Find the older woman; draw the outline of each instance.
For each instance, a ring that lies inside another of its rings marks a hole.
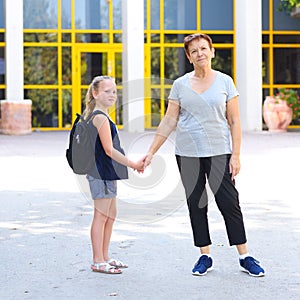
[[[195,246],[200,248],[200,256],[192,271],[193,275],[204,275],[213,268],[213,260],[210,254],[210,246],[211,242],[208,225],[207,211],[208,207],[206,188],[206,179],[214,195],[217,205],[223,216],[230,245],[236,245],[240,257],[239,261],[241,269],[253,276],[263,276],[265,272],[256,259],[249,255],[246,243],[246,237],[242,213],[240,208],[238,192],[235,187],[234,177],[240,172],[240,159],[241,133],[238,100],[238,93],[231,77],[221,72],[212,69],[211,61],[215,54],[211,38],[204,34],[192,34],[184,38],[184,48],[188,59],[195,69],[175,80],[170,93],[167,111],[157,130],[155,137],[146,157],[145,166],[149,165],[153,156],[166,140],[172,131],[176,128],[176,141],[175,150],[176,158],[187,200]]]

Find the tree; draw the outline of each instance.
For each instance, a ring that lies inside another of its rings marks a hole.
[[[283,12],[291,13],[291,11],[297,7],[300,7],[300,0],[280,0],[279,5],[278,3],[277,9],[278,11]]]

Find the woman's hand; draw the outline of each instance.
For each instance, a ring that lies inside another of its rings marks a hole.
[[[139,173],[143,173],[145,168],[144,165],[144,163],[146,156],[143,157],[139,160],[136,162],[132,162],[131,160],[130,165],[130,167],[134,170],[135,170]]]
[[[241,165],[240,167],[240,161],[239,156],[235,155],[232,155],[229,162],[229,170],[231,174],[231,180],[233,181],[235,176],[239,173]]]
[[[239,111],[238,96],[237,96],[229,100],[227,103],[227,111],[226,113],[228,122],[230,129],[232,140],[232,153],[231,158],[229,162],[229,167],[231,175],[231,179],[234,180],[234,177],[239,173],[240,169],[240,161],[239,157],[241,145],[241,131]]]
[[[153,154],[149,152],[148,152],[146,156],[144,158],[144,168],[145,168],[151,164],[151,161],[153,157]]]

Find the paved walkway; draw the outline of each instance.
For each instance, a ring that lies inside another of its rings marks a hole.
[[[300,183],[299,179],[300,165],[300,133],[292,132],[272,134],[268,132],[244,133],[241,159],[242,169],[237,181],[247,232],[250,252],[261,261],[268,274],[263,278],[253,278],[239,271],[236,249],[228,246],[223,220],[212,199],[209,205],[210,228],[213,241],[212,251],[215,261],[215,269],[204,277],[191,276],[191,269],[198,256],[198,251],[193,245],[189,220],[174,159],[172,138],[159,152],[152,165],[142,176],[131,172],[129,181],[119,184],[119,214],[112,237],[111,255],[126,262],[131,266],[120,275],[108,275],[91,272],[89,268],[91,260],[91,249],[89,230],[92,217],[92,204],[88,194],[84,178],[74,176],[67,165],[64,155],[68,137],[68,132],[35,132],[27,136],[10,136],[0,135],[0,228],[0,299],[124,299],[128,300],[149,299],[223,299],[300,299],[300,226],[299,217]],[[137,158],[144,154],[153,137],[153,131],[140,135],[121,132],[122,143],[131,157]]]

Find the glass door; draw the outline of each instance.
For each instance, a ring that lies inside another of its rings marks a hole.
[[[78,47],[76,53],[76,82],[73,86],[73,115],[75,116],[76,112],[83,112],[85,105],[85,97],[90,83],[95,76],[104,75],[108,75],[114,77],[116,81],[118,93],[118,98],[116,104],[109,110],[110,116],[115,123],[122,126],[122,52],[122,47],[117,47],[109,48],[106,46],[102,48],[100,44],[90,47],[86,46]]]

